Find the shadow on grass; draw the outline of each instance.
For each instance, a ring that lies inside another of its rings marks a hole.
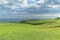
[[[60,28],[60,25],[56,25],[58,26],[51,26],[45,27],[47,26],[43,27],[38,27],[41,28]]]
[[[35,23],[33,22],[29,23],[31,22],[21,21],[23,22],[19,22],[25,24],[37,25],[41,25],[45,24],[56,23],[54,22],[45,22]]]
[[[46,24],[55,23],[53,22],[43,22],[41,23],[34,23],[32,24],[31,22],[31,25],[41,25]]]

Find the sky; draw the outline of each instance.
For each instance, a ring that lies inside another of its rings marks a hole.
[[[42,18],[55,17],[60,17],[60,0],[0,0],[0,18]]]

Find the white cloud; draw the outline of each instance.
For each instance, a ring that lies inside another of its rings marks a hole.
[[[23,8],[23,9],[28,7],[28,5],[27,0],[16,0],[18,1],[14,1],[16,2],[11,5],[5,7],[8,7],[14,10],[18,9]]]
[[[49,8],[56,8],[56,6],[52,5],[48,5]]]
[[[31,7],[29,8],[34,7],[37,9],[38,9],[43,6],[41,5],[43,4],[48,0],[38,0],[37,2],[34,0],[31,1],[35,2],[29,5],[28,6],[28,2],[27,4],[28,0],[14,0],[16,1],[12,0],[14,3],[11,4],[13,5],[7,5],[4,7],[8,7],[14,10],[21,9],[19,8],[25,9],[23,8],[27,8]],[[11,1],[8,0],[1,0],[0,3],[1,4],[9,4],[7,3]],[[48,7],[53,8],[55,8],[55,6],[49,5],[48,6]]]
[[[34,15],[30,14],[28,15],[20,15],[17,17],[24,18],[45,18],[54,17],[58,17],[58,15],[60,16],[60,14],[35,14]]]
[[[40,0],[40,3],[45,3],[46,0]]]
[[[0,0],[0,4],[7,4],[9,2],[6,0]]]
[[[23,7],[21,8],[25,7],[24,8],[28,7],[28,3],[27,2],[29,1],[25,0],[20,0],[22,1],[18,0],[18,1],[22,2],[20,4],[22,5],[19,5]],[[17,2],[17,4],[18,4],[18,3]]]
[[[17,5],[12,5],[8,7],[12,8],[11,9],[15,10],[21,7]]]
[[[59,9],[60,7],[60,5],[48,5],[49,8]]]
[[[12,0],[14,3],[12,3],[12,5],[9,5],[9,6],[11,9],[15,9],[16,10],[16,9],[23,8],[24,9],[24,8],[28,8],[28,7],[35,7],[35,8],[39,9],[40,7],[42,7],[44,3],[49,0],[37,0],[36,2],[35,0],[32,0],[34,3],[30,4],[29,6],[27,2],[28,2],[28,0],[16,0],[14,1],[14,0]],[[60,6],[59,5],[51,5],[49,4],[48,6],[49,8],[59,8]],[[8,4],[9,0],[0,0],[0,4]],[[7,5],[6,7],[8,7]],[[11,0],[10,0],[11,1]]]

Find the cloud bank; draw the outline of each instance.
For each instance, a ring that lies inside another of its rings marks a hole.
[[[0,17],[2,17],[2,18],[23,18],[26,17],[26,18],[29,17],[30,19],[31,17],[36,18],[36,17],[39,18],[39,17],[53,17],[53,16],[56,17],[56,15],[55,14],[57,14],[58,13],[59,14],[60,13],[60,0],[0,0],[0,14],[1,16]],[[48,15],[47,15],[48,14]],[[52,14],[53,14],[53,15]],[[55,15],[55,16],[54,15]]]

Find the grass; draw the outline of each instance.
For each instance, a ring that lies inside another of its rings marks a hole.
[[[49,20],[33,20],[35,21],[31,20],[28,20],[21,23],[0,23],[0,40],[60,40],[60,19],[56,20],[58,19],[49,19],[51,20],[47,19]],[[35,24],[36,24],[38,25],[34,25]],[[38,23],[39,23],[40,24],[38,24]],[[42,24],[41,25],[41,23],[42,23]]]

